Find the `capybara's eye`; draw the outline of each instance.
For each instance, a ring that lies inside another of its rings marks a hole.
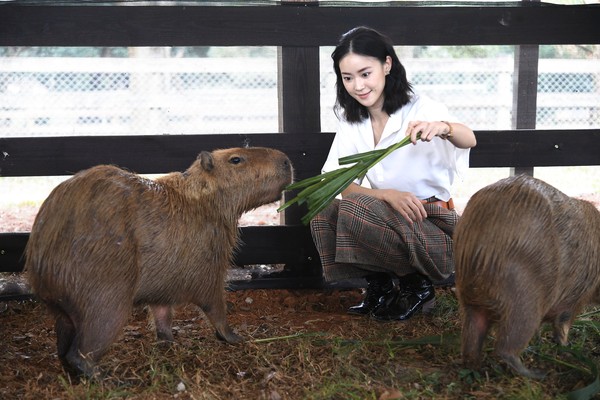
[[[240,164],[238,163],[242,162],[242,158],[235,156],[231,158],[230,158],[229,162],[233,164]]]

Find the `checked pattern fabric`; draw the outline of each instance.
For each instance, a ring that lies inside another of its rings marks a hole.
[[[458,219],[457,213],[432,204],[423,204],[428,216],[423,222],[410,224],[397,212],[385,202],[363,194],[349,196],[341,200],[337,199],[311,221],[311,228],[314,241],[320,255],[326,281],[331,282],[363,277],[370,272],[389,272],[399,276],[417,272],[427,276],[435,283],[444,280],[455,270],[452,254],[452,234]]]

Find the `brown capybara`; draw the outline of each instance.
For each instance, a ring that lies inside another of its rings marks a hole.
[[[292,168],[288,156],[277,150],[259,147],[226,149],[200,153],[197,159],[184,173],[174,172],[152,181],[114,166],[100,165],[80,172],[56,187],[43,204],[35,220],[26,249],[26,273],[35,295],[46,303],[56,318],[58,356],[68,371],[94,378],[100,372],[96,364],[120,333],[134,306],[149,305],[153,313],[157,336],[160,340],[173,341],[171,327],[172,305],[194,303],[202,309],[216,330],[217,336],[232,344],[243,340],[227,325],[224,295],[225,278],[238,242],[238,221],[242,213],[279,199],[285,186],[292,182]]]
[[[567,345],[568,333],[574,319],[584,306],[597,302],[600,284],[600,212],[591,203],[570,197],[543,181],[524,175],[519,175],[501,180],[478,191],[469,201],[454,232],[454,244],[457,294],[462,314],[462,360],[468,367],[477,368],[480,363],[483,344],[491,324],[496,324],[495,353],[516,372],[526,377],[543,378],[544,372],[537,370],[531,370],[523,365],[520,355],[543,322],[552,323],[555,341],[562,345]]]

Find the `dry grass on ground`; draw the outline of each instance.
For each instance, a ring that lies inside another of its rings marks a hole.
[[[100,364],[107,375],[101,383],[71,382],[57,360],[53,324],[42,305],[34,302],[11,302],[0,308],[0,398],[7,399],[268,399],[476,399],[538,399],[557,398],[593,380],[583,364],[550,343],[549,332],[542,332],[524,356],[525,363],[549,371],[546,380],[538,381],[512,376],[491,353],[492,340],[488,342],[484,366],[480,372],[463,369],[460,358],[458,309],[454,293],[448,289],[438,290],[438,304],[433,314],[417,316],[405,323],[380,323],[366,318],[347,315],[345,309],[359,300],[361,296],[359,289],[342,291],[316,291],[260,290],[228,292],[229,321],[248,342],[234,346],[218,342],[210,325],[194,306],[179,308],[174,323],[177,343],[169,348],[156,342],[145,312],[137,310],[124,330],[122,338],[113,345]],[[571,339],[575,348],[579,348],[596,363],[600,357],[600,339],[596,328],[585,325],[573,328]]]

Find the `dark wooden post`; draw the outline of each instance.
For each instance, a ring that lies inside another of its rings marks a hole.
[[[512,129],[535,129],[536,125],[537,107],[537,89],[539,57],[539,45],[517,45],[515,48],[513,82],[513,102]],[[533,176],[534,166],[528,166],[526,167],[511,167],[511,175],[522,174]],[[539,2],[539,0],[523,0],[523,2]]]
[[[319,46],[306,47],[300,46],[283,46],[278,48],[278,77],[279,131],[284,134],[298,136],[319,134],[321,130],[320,105],[320,75]],[[322,269],[318,254],[311,243],[305,243],[303,248],[313,248],[310,254],[304,254],[305,262],[298,264],[287,264],[283,275],[302,276],[306,281],[308,287],[322,286]],[[294,207],[287,208],[281,217],[281,222],[290,225],[296,225],[301,223],[301,218],[306,211],[305,207]],[[281,6],[305,4],[310,7],[318,7],[318,1],[312,0],[284,0]],[[291,199],[295,193],[284,194],[283,202]],[[309,236],[308,240],[312,242]]]
[[[279,131],[286,134],[297,135],[315,134],[321,132],[320,103],[320,75],[319,46],[303,47],[282,46],[278,50],[278,76],[279,82],[278,86],[279,106]],[[303,207],[289,207],[282,216],[282,222],[289,224],[299,224],[302,216],[307,210]],[[311,7],[318,7],[318,1],[312,0],[282,1],[282,7],[289,5],[299,5],[303,3]],[[285,200],[292,198],[291,194],[285,196]]]

